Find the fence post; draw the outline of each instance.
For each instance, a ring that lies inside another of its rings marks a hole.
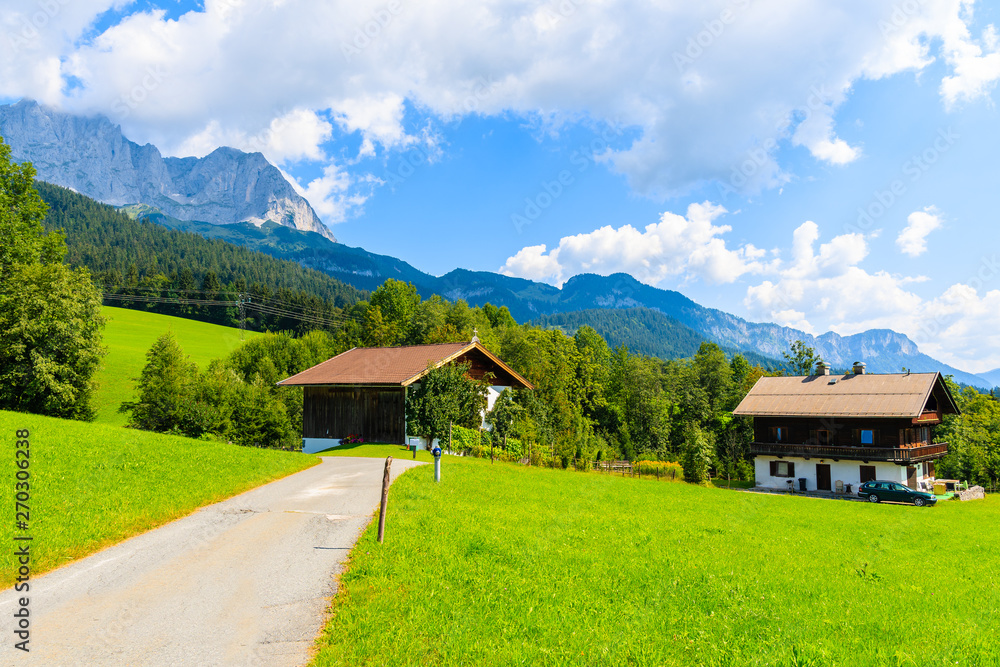
[[[382,488],[379,517],[377,540],[379,543],[383,543],[386,511],[387,497],[390,481],[390,468],[392,460],[391,456],[386,458]]]

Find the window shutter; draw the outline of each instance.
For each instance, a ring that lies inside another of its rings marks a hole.
[[[773,477],[777,475],[777,461],[772,460],[771,462],[770,460],[770,475]]]
[[[794,463],[792,462],[788,462],[788,477],[792,478],[793,477],[795,476],[794,469]]]

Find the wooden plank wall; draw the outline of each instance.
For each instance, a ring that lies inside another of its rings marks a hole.
[[[469,376],[476,380],[482,380],[487,373],[492,373],[494,377],[491,381],[492,385],[510,386],[515,384],[512,376],[496,364],[479,350],[474,349],[456,359],[454,363],[470,363]]]
[[[770,427],[780,426],[790,429],[789,443],[802,444],[810,441],[811,431],[818,429],[832,430],[833,440],[828,444],[838,446],[862,446],[860,442],[855,440],[857,429],[871,429],[877,431],[876,442],[868,446],[888,448],[894,448],[901,445],[900,438],[901,429],[912,428],[911,420],[894,418],[858,418],[818,419],[795,417],[759,417],[754,419],[755,437],[756,442],[771,442]]]
[[[405,412],[404,389],[391,387],[306,387],[304,393],[303,420],[303,438],[341,438],[351,435],[360,435],[367,442],[377,442],[397,444],[405,444]]]

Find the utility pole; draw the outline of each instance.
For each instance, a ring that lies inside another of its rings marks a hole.
[[[250,302],[250,297],[248,294],[241,292],[238,297],[239,321],[239,327],[242,341],[244,340],[246,309],[245,304]]]

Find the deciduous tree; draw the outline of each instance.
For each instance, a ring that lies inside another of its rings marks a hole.
[[[67,250],[63,236],[56,232],[45,233],[42,223],[47,209],[33,186],[34,170],[30,164],[17,165],[10,160],[10,148],[0,138],[0,408],[78,419],[93,418],[92,398],[95,387],[94,376],[104,352],[101,346],[101,336],[104,323],[100,313],[101,299],[86,268],[71,269],[62,262]]]
[[[487,385],[483,382],[474,380],[468,377],[469,364],[449,364],[438,368],[430,368],[417,385],[408,389],[405,409],[408,431],[427,440],[428,446],[436,439],[440,440],[447,435],[449,425],[454,423],[470,428],[480,428],[482,421],[482,412],[487,406]]]
[[[809,346],[804,342],[800,340],[796,340],[791,344],[789,352],[782,353],[784,357],[788,362],[791,370],[794,375],[800,375],[804,376],[812,374],[816,365],[822,361],[821,357],[815,353],[815,349]]]

